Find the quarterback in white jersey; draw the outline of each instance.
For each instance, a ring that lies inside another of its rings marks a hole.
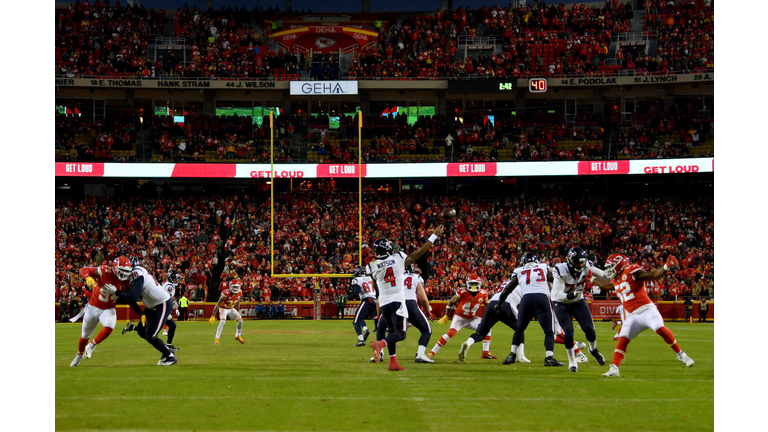
[[[408,314],[404,292],[405,267],[414,263],[427,251],[443,232],[443,227],[439,226],[423,245],[417,250],[406,256],[403,252],[395,252],[392,242],[385,238],[380,238],[373,242],[373,247],[376,257],[366,268],[366,273],[372,276],[374,289],[377,295],[380,315],[389,330],[388,336],[384,339],[371,342],[374,353],[374,361],[379,362],[381,358],[381,353],[384,347],[388,348],[390,359],[389,369],[395,371],[406,370],[397,362],[396,353],[396,343],[405,339]]]
[[[574,331],[573,320],[576,319],[584,333],[589,345],[589,351],[600,365],[604,365],[605,359],[596,347],[596,334],[592,317],[589,307],[583,297],[583,291],[586,286],[587,281],[596,277],[604,277],[604,271],[590,266],[585,251],[579,247],[573,247],[568,251],[565,263],[556,264],[553,272],[554,280],[552,293],[553,307],[558,322],[564,333],[564,343],[569,361],[569,371],[578,372],[578,367],[574,345]]]

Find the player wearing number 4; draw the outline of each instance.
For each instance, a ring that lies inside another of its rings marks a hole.
[[[663,268],[658,268],[651,271],[644,271],[639,264],[630,264],[626,256],[619,254],[614,254],[608,257],[605,267],[605,278],[595,277],[593,283],[607,290],[615,288],[624,309],[625,318],[622,324],[612,363],[608,371],[602,375],[608,377],[619,377],[619,365],[624,358],[629,342],[646,329],[650,328],[660,336],[673,350],[677,355],[677,359],[689,367],[693,366],[694,362],[685,352],[681,350],[673,334],[664,324],[663,319],[657,308],[648,296],[645,290],[645,282],[662,278],[670,269],[679,263],[673,255],[669,255]]]
[[[353,271],[353,278],[351,282],[352,289],[350,293],[347,297],[347,301],[354,300],[360,300],[360,304],[355,314],[353,325],[358,338],[357,343],[353,346],[364,346],[370,332],[364,320],[376,315],[376,294],[373,288],[372,279],[365,274],[365,268],[361,266],[356,266]]]
[[[423,245],[417,250],[406,256],[402,251],[396,253],[391,242],[385,238],[379,238],[372,244],[376,259],[369,263],[366,269],[366,273],[372,276],[374,289],[377,295],[380,314],[379,326],[386,326],[390,333],[383,339],[374,341],[370,343],[373,350],[374,361],[379,363],[382,351],[386,346],[390,359],[389,370],[396,371],[406,370],[397,362],[396,351],[396,343],[405,339],[407,322],[409,316],[405,300],[404,288],[405,268],[416,262],[432,245],[443,234],[443,227],[439,226]]]
[[[73,367],[78,366],[83,358],[90,358],[96,346],[107,338],[112,332],[116,324],[116,308],[117,296],[111,293],[115,291],[127,291],[131,268],[128,257],[120,256],[110,264],[105,263],[98,267],[86,267],[80,270],[80,276],[85,279],[86,285],[91,291],[91,296],[88,303],[78,315],[70,320],[74,322],[83,315],[83,320],[77,354],[69,366]],[[102,328],[93,341],[89,342],[98,323],[102,323]]]

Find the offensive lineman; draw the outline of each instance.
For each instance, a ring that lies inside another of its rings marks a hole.
[[[404,296],[406,305],[408,312],[408,322],[420,331],[420,337],[418,341],[417,353],[415,359],[415,363],[434,363],[434,361],[425,354],[427,344],[428,344],[432,334],[432,330],[429,321],[433,321],[435,318],[431,311],[431,307],[424,289],[424,281],[420,274],[420,272],[413,264],[405,267],[406,271],[404,281]]]
[[[568,251],[565,263],[556,264],[552,271],[554,279],[551,294],[554,312],[558,322],[564,333],[564,343],[568,358],[570,372],[578,372],[578,365],[574,350],[574,332],[573,319],[575,318],[584,333],[589,345],[589,351],[599,365],[605,365],[605,359],[596,347],[596,334],[592,317],[589,307],[583,297],[583,292],[588,279],[595,277],[604,277],[605,275],[603,271],[589,265],[585,251],[579,247],[573,247]]]
[[[166,275],[166,282],[163,283],[162,287],[168,292],[172,299],[174,299],[176,287],[182,278],[181,274],[177,271],[173,269],[169,269]],[[175,321],[173,318],[173,311],[167,316],[166,325],[168,328],[166,346],[173,352],[180,350],[172,344],[177,326]],[[138,326],[128,322],[122,332],[122,334],[131,331],[138,331],[138,328],[142,326],[141,321]]]
[[[522,266],[515,269],[509,283],[505,287],[500,296],[495,308],[499,312],[510,293],[520,284],[522,293],[518,315],[518,326],[514,333],[510,355],[503,360],[503,364],[513,364],[516,360],[519,347],[523,342],[525,330],[535,315],[545,335],[544,342],[546,354],[544,366],[561,366],[565,365],[554,358],[554,344],[555,320],[550,300],[550,288],[549,284],[553,279],[551,268],[545,263],[539,263],[538,257],[534,253],[526,252],[520,260]]]
[[[169,315],[173,309],[173,303],[170,295],[148,272],[144,267],[136,266],[130,273],[130,287],[127,293],[120,292],[111,287],[112,293],[122,300],[127,301],[130,306],[138,315],[142,316],[142,322],[147,321],[140,329],[139,336],[143,338],[163,355],[156,365],[169,366],[177,363],[177,359],[173,353],[157,335],[163,328]],[[145,307],[143,312],[138,304],[140,298]],[[103,289],[110,289],[106,285]]]
[[[406,256],[402,251],[396,253],[390,240],[381,237],[372,243],[376,258],[366,266],[366,273],[372,276],[374,289],[377,295],[380,314],[379,326],[384,325],[389,329],[389,335],[384,339],[371,342],[375,362],[380,362],[382,350],[387,347],[390,359],[389,370],[396,371],[406,370],[398,362],[396,356],[396,343],[405,339],[408,314],[404,294],[404,287],[405,267],[415,263],[432,245],[443,233],[443,226],[438,226],[425,243],[417,250]]]

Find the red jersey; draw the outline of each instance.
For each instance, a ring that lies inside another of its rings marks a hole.
[[[108,309],[115,308],[116,304],[117,296],[113,295],[106,296],[101,293],[100,287],[106,284],[112,284],[119,290],[123,292],[127,292],[129,288],[128,281],[120,281],[114,273],[111,265],[103,264],[98,267],[86,267],[80,270],[80,276],[84,279],[90,276],[97,281],[97,285],[92,290],[89,304],[102,309]]]
[[[228,288],[221,293],[225,298],[221,304],[221,308],[230,309],[234,307],[235,303],[240,301],[243,295],[242,291],[239,291],[235,294],[231,293]]]
[[[473,296],[464,285],[456,290],[460,298],[459,302],[456,308],[455,314],[467,319],[470,319],[477,316],[476,314],[479,308],[487,302],[488,298],[488,291],[485,289],[481,289]]]
[[[616,278],[612,280],[618,296],[626,312],[631,313],[643,306],[652,303],[645,288],[645,282],[635,279],[635,273],[642,270],[641,266],[637,264],[632,264],[622,271]]]

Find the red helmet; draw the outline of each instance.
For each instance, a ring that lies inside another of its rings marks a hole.
[[[621,254],[612,254],[607,258],[605,266],[605,274],[607,278],[612,279],[622,272],[629,264],[627,257]]]
[[[124,256],[120,256],[115,258],[113,262],[113,270],[117,278],[122,281],[128,280],[131,274],[132,270],[132,266],[130,260]]]
[[[479,291],[482,285],[482,281],[478,275],[473,273],[468,276],[466,280],[466,285],[469,292],[475,293]]]
[[[230,293],[235,294],[241,291],[241,281],[237,278],[233,278],[229,283],[229,284],[228,288]]]

